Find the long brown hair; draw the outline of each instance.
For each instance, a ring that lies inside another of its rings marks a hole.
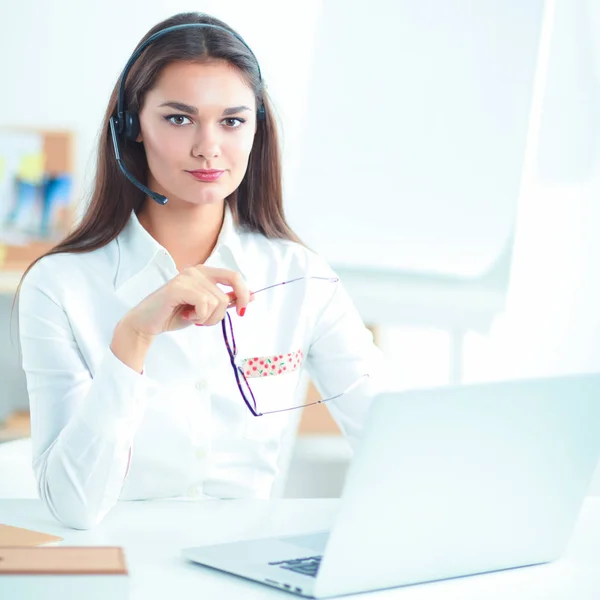
[[[239,187],[227,198],[236,224],[248,230],[260,233],[270,238],[301,242],[286,222],[283,209],[280,153],[277,126],[269,99],[252,53],[235,36],[214,28],[193,28],[173,32],[155,41],[141,55],[130,71],[126,84],[126,105],[129,110],[139,111],[142,107],[145,96],[154,85],[163,69],[169,64],[176,61],[198,62],[223,59],[238,69],[255,94],[257,106],[264,105],[265,118],[257,121],[257,127],[246,173]],[[109,128],[110,117],[116,115],[119,81],[117,81],[111,95],[100,134],[95,182],[88,207],[79,225],[62,241],[31,264],[26,271],[23,278],[37,262],[46,256],[61,253],[83,253],[96,250],[112,242],[126,226],[132,211],[139,212],[146,199],[145,194],[132,184],[119,170],[114,154]],[[138,180],[146,183],[148,176],[148,166],[143,145],[121,138],[121,155],[126,165]],[[138,47],[153,34],[168,27],[191,23],[209,23],[234,32],[227,24],[211,16],[200,13],[181,13],[163,21],[151,29],[139,43]]]

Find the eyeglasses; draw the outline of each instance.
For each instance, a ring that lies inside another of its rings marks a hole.
[[[354,389],[370,376],[367,374],[363,374],[353,382],[343,391],[331,397],[306,404],[303,404],[275,410],[260,412],[255,398],[251,388],[242,368],[237,362],[237,348],[231,318],[227,311],[221,323],[223,336],[238,387],[243,400],[253,416],[257,417],[269,414],[284,412],[304,408],[318,404],[321,404],[341,397]],[[267,290],[297,282],[303,280],[314,280],[332,283],[337,283],[340,279],[333,277],[304,276],[268,286],[252,292],[253,295]]]

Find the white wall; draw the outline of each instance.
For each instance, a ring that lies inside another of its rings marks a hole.
[[[547,72],[540,74],[542,108],[531,125],[540,129],[539,139],[528,155],[525,181],[518,212],[514,257],[505,313],[499,316],[489,336],[470,335],[467,349],[467,380],[539,376],[594,371],[600,371],[600,44],[600,5],[594,0],[556,0],[552,37],[547,48],[550,58]]]
[[[545,1],[537,0],[371,0],[366,11],[345,0],[325,1],[317,33],[315,62],[310,81],[308,127],[301,137],[302,159],[288,214],[302,237],[337,266],[435,273],[467,277],[483,275],[500,255],[513,231]]]

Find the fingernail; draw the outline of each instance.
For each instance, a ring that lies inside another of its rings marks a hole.
[[[244,307],[240,309],[239,314],[242,318],[244,316],[246,311],[246,307]]]
[[[205,325],[198,323],[193,324],[196,326],[203,326]]]

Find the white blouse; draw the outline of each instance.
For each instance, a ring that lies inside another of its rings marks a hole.
[[[23,362],[29,395],[32,426],[33,465],[40,495],[56,518],[72,527],[86,529],[98,523],[118,500],[176,497],[269,497],[274,480],[283,431],[294,411],[254,417],[240,395],[220,327],[194,327],[159,335],[151,347],[141,375],[122,363],[110,350],[114,327],[128,310],[178,273],[171,255],[144,229],[134,214],[118,238],[99,250],[83,254],[58,254],[40,260],[25,278],[19,299],[19,323]],[[351,443],[357,439],[373,396],[383,388],[382,356],[341,284],[308,279],[256,294],[243,318],[230,311],[239,358],[250,375],[248,380],[260,409],[266,411],[298,404],[298,382],[305,368],[324,398],[339,394],[365,373],[370,377],[344,396],[326,404]],[[300,276],[336,276],[325,262],[302,245],[236,229],[228,208],[218,242],[205,265],[240,271],[251,291]],[[272,368],[266,376],[261,360]]]

